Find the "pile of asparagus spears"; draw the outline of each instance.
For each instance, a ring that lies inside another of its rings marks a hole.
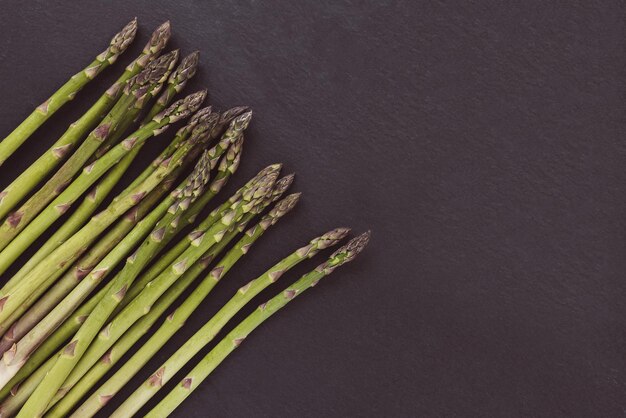
[[[297,204],[300,193],[287,194],[294,175],[280,176],[281,164],[274,164],[262,169],[222,203],[214,200],[236,171],[243,151],[244,134],[253,113],[246,107],[237,107],[221,112],[203,104],[208,93],[202,90],[177,99],[196,71],[199,57],[197,51],[179,60],[179,51],[164,52],[171,34],[169,21],[156,29],[140,55],[128,65],[114,84],[44,153],[0,193],[0,274],[4,274],[0,297],[0,416],[36,417],[93,416],[137,374],[151,372],[141,369],[176,333],[236,263],[247,254],[254,243]],[[261,305],[240,323],[185,375],[178,373],[256,296],[299,263],[340,242],[350,231],[340,227],[313,239],[246,284],[113,412],[114,417],[131,417],[173,377],[181,380],[147,415],[151,417],[167,416],[260,324],[299,295],[360,253],[369,240],[369,233],[361,234],[334,252],[325,261]],[[135,18],[114,37],[105,51],[57,90],[0,143],[0,164],[10,158],[39,127],[100,73],[113,64],[134,40],[138,26]],[[147,142],[178,122],[178,130],[162,151],[118,196],[107,199]],[[22,254],[33,254],[22,266],[13,266]],[[11,266],[16,272],[7,278],[5,273]],[[125,362],[119,361],[132,350],[132,356]],[[41,245],[43,233],[52,235]],[[0,168],[3,179],[12,175]],[[190,295],[177,303],[183,293]]]

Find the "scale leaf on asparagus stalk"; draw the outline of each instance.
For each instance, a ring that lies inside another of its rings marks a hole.
[[[106,68],[115,62],[119,56],[123,53],[134,39],[137,31],[137,20],[133,19],[119,33],[114,36],[106,50],[100,54],[83,70],[73,76],[51,96],[39,106],[16,128],[0,142],[0,166],[49,118],[66,103],[72,100],[80,90]]]
[[[6,320],[17,307],[26,300],[33,289],[44,284],[46,280],[56,269],[64,267],[70,260],[74,260],[87,249],[101,233],[128,210],[136,205],[164,179],[184,161],[184,155],[175,154],[165,161],[145,180],[126,194],[122,199],[115,200],[103,211],[91,218],[89,222],[43,260],[24,277],[20,284],[10,288],[4,287],[0,293],[0,323]],[[59,197],[65,199],[64,192],[72,193],[74,184],[81,193],[113,164],[140,142],[155,134],[155,130],[161,131],[170,124],[185,118],[198,109],[206,95],[206,91],[201,91],[176,102],[165,111],[158,115],[149,123],[119,144],[82,173]],[[96,175],[96,179],[91,179],[92,175]]]
[[[308,289],[317,285],[319,281],[339,267],[353,260],[368,244],[371,234],[368,232],[355,238],[336,252],[325,262],[309,273],[305,275],[273,298],[262,304],[251,314],[238,325],[222,340],[182,379],[178,385],[147,414],[145,418],[157,418],[169,416],[210,374],[233,351],[259,326],[266,320]],[[137,391],[126,400],[111,417],[130,416],[127,406],[132,405],[141,392]],[[79,417],[75,413],[72,417]]]
[[[66,131],[52,146],[0,193],[0,219],[4,219],[9,212],[26,196],[59,164],[69,155],[78,142],[82,140],[85,135],[98,124],[103,117],[109,112],[120,96],[127,81],[141,71],[153,60],[158,56],[169,40],[170,34],[170,24],[166,22],[155,30],[139,57],[129,64],[121,76],[106,91],[86,113],[68,127]]]

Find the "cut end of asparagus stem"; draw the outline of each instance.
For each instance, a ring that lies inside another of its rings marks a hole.
[[[315,269],[319,271],[324,271],[325,274],[328,274],[338,267],[353,260],[358,254],[362,252],[369,242],[371,235],[371,231],[368,231],[354,238],[345,245],[333,253],[328,260]]]
[[[167,21],[162,24],[155,30],[151,36],[150,40],[144,48],[143,53],[146,54],[150,54],[150,55],[159,53],[167,44],[171,36],[171,28],[170,21]]]
[[[124,52],[133,41],[136,35],[137,31],[137,18],[135,17],[132,21],[127,24],[121,31],[112,38],[109,48],[107,52],[112,56],[108,59],[112,63],[120,54]]]

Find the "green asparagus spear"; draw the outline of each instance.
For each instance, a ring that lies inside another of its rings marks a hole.
[[[311,272],[307,274],[270,300],[262,304],[251,314],[238,325],[204,357],[158,405],[147,414],[145,418],[156,418],[169,416],[209,375],[216,367],[246,339],[248,335],[272,315],[281,309],[296,297],[315,285],[323,278],[331,273],[340,266],[354,259],[364,248],[368,243],[370,234],[366,233],[349,242],[346,246],[341,248],[326,261]],[[132,404],[141,396],[142,392],[138,390],[125,401],[111,417],[131,417],[129,411],[139,409]],[[73,418],[81,415],[74,414]],[[159,380],[153,378],[153,382]]]
[[[272,267],[264,274],[245,285],[199,330],[184,344],[135,391],[113,414],[118,417],[125,416],[129,417],[136,413],[165,384],[206,345],[211,341],[234,315],[263,290],[275,282],[286,272],[302,261],[312,257],[322,250],[335,245],[348,234],[349,228],[338,228],[312,240],[308,245],[299,249]],[[217,281],[221,276],[222,272],[218,267],[212,273]]]
[[[81,71],[73,76],[51,96],[34,111],[14,130],[0,142],[0,166],[10,156],[51,116],[64,105],[75,97],[78,92],[108,66],[114,63],[117,59],[127,48],[134,39],[137,28],[137,22],[135,18],[123,28],[111,41],[107,49],[97,56],[94,61]]]

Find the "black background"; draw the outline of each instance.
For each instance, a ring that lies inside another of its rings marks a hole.
[[[295,188],[305,194],[299,207],[265,236],[210,297],[186,328],[150,364],[149,371],[159,364],[221,305],[237,287],[312,237],[335,226],[348,225],[360,232],[371,227],[374,237],[368,251],[264,325],[177,410],[174,416],[338,416],[595,416],[623,416],[626,412],[625,373],[625,228],[626,200],[624,79],[626,75],[624,2],[554,2],[244,1],[240,2],[184,1],[31,2],[3,1],[1,14],[0,129],[6,134],[63,82],[104,47],[109,37],[135,15],[141,24],[138,38],[121,61],[130,62],[159,23],[170,18],[174,29],[171,45],[187,53],[199,48],[203,67],[186,91],[206,85],[210,91],[210,102],[221,108],[247,103],[255,112],[239,172],[223,197],[266,164],[282,160],[286,172],[297,171]],[[3,186],[40,154],[118,76],[121,64],[101,76],[39,131],[0,172]],[[153,141],[131,172],[137,173],[160,149],[171,133]],[[136,378],[124,395],[140,383]],[[295,273],[316,265],[314,260]]]

